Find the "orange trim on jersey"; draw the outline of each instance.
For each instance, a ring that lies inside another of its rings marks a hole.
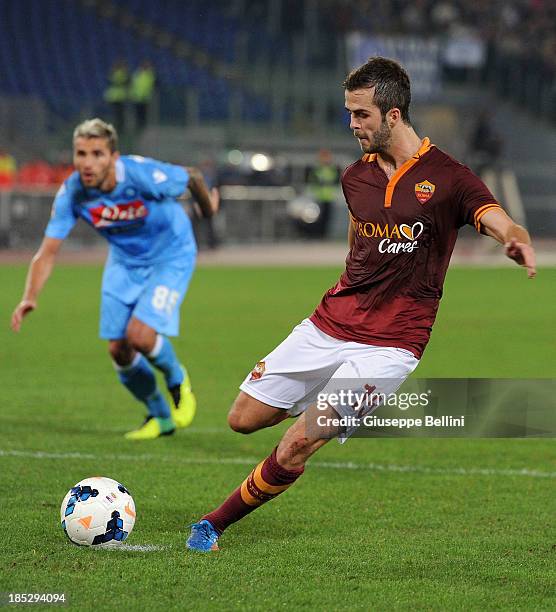
[[[393,194],[395,187],[404,174],[408,172],[421,158],[425,154],[430,150],[433,145],[430,142],[429,138],[424,138],[419,149],[415,155],[402,164],[390,179],[386,189],[384,207],[387,208],[391,207]]]
[[[491,202],[489,203],[484,205],[480,207],[475,211],[474,216],[474,221],[477,222],[483,215],[487,210],[487,209],[499,207],[501,206],[496,202]]]
[[[481,206],[474,214],[474,224],[476,229],[480,234],[481,227],[480,220],[485,214],[491,210],[497,209],[501,209],[500,205],[494,202]]]
[[[364,162],[368,162],[368,163],[372,162],[376,160],[376,153],[371,153],[373,154],[366,154],[360,159]]]

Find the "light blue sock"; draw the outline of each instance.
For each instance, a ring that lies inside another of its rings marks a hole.
[[[132,393],[135,398],[146,405],[150,416],[164,418],[170,418],[170,409],[168,403],[157,388],[155,375],[148,361],[141,353],[137,353],[131,364],[127,366],[121,366],[114,364],[118,372],[119,379],[124,386]]]
[[[182,384],[184,377],[184,373],[175,353],[174,349],[168,338],[160,334],[157,334],[154,348],[147,356],[150,362],[164,374],[168,388]]]

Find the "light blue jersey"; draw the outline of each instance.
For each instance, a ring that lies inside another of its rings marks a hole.
[[[194,270],[197,249],[190,220],[176,198],[185,192],[189,179],[187,171],[182,167],[136,156],[122,156],[116,163],[116,187],[109,193],[83,187],[78,172],[74,172],[61,187],[55,199],[51,218],[44,235],[51,238],[65,239],[80,217],[106,238],[110,245],[110,251],[103,275],[100,326],[100,337],[111,340],[125,338],[127,326],[131,317],[136,317],[161,334],[172,336],[179,333],[179,309]]]
[[[106,238],[110,245],[109,263],[116,262],[130,267],[155,265],[165,262],[196,255],[196,245],[191,223],[183,208],[175,199],[185,192],[189,179],[187,171],[182,167],[139,156],[122,156],[116,162],[116,187],[109,193],[83,187],[78,172],[74,172],[64,183],[56,195],[51,218],[45,233],[47,237],[64,240],[80,217]]]

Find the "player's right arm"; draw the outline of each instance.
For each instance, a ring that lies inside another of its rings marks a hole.
[[[51,273],[55,262],[56,256],[63,240],[53,238],[45,237],[39,249],[33,258],[29,267],[24,292],[21,300],[15,309],[12,315],[11,324],[13,331],[19,332],[23,318],[37,307],[37,300],[40,293]]]
[[[72,199],[79,176],[75,172],[59,189],[54,200],[51,217],[45,231],[45,235],[42,242],[29,267],[23,295],[21,301],[16,307],[12,315],[11,326],[15,333],[19,331],[24,317],[37,308],[37,299],[52,271],[57,254],[63,241],[70,233],[77,219],[72,208]]]

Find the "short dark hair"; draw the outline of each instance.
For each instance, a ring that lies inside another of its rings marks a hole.
[[[405,123],[410,124],[409,109],[411,98],[410,79],[404,68],[396,61],[378,56],[369,58],[366,63],[351,71],[347,76],[343,84],[344,88],[348,91],[366,88],[375,88],[373,99],[374,104],[379,108],[383,117],[392,107],[400,110],[402,119]]]

